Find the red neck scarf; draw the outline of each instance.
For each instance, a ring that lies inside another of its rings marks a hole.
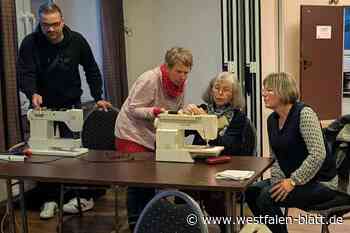
[[[184,89],[185,82],[184,82],[179,86],[176,85],[170,80],[169,75],[169,71],[166,64],[162,64],[160,67],[161,72],[162,76],[162,84],[163,88],[170,97],[178,97],[183,93]]]

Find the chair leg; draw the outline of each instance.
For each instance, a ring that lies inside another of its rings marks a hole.
[[[287,218],[288,218],[288,210],[289,210],[286,206],[284,209],[284,217]],[[287,230],[288,228],[288,224],[286,224]]]
[[[242,191],[242,193],[240,193],[240,217],[244,217],[244,207],[245,199],[245,195]],[[240,229],[244,228],[243,227],[243,223],[241,221],[240,225]]]
[[[19,182],[20,188],[20,197],[21,213],[23,223],[22,224],[22,233],[28,233],[28,230],[27,215],[25,203],[24,196],[24,182],[23,180]]]
[[[115,214],[114,218],[115,224],[115,233],[118,233],[119,231],[119,221],[118,223],[119,218],[118,205],[118,186],[113,186],[113,188],[112,188],[114,192],[115,210]]]
[[[15,216],[13,206],[13,198],[12,185],[12,181],[11,179],[7,179],[7,195],[8,195],[7,199],[9,211],[10,223],[9,228],[11,233],[16,233],[16,229]]]
[[[78,191],[76,191],[76,195],[78,207],[79,215],[81,218],[83,215],[82,209],[80,196]]]
[[[62,233],[63,217],[63,206],[64,190],[64,186],[62,183],[60,186],[60,199],[59,203],[58,218],[57,232],[60,233]]]
[[[199,205],[202,210],[203,210],[204,212],[205,208],[204,202],[201,196],[201,192],[199,191],[197,191]]]
[[[329,224],[327,223],[322,223],[321,226],[322,226],[321,229],[321,233],[330,233],[329,228]]]

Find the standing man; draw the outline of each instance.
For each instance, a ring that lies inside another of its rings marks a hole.
[[[25,37],[20,47],[17,67],[20,90],[25,93],[34,108],[39,108],[42,106],[55,109],[80,108],[82,91],[79,70],[79,65],[83,66],[92,97],[94,98],[98,107],[105,109],[112,107],[110,103],[102,99],[102,83],[101,74],[88,43],[82,35],[69,29],[64,23],[61,9],[54,3],[47,3],[40,6],[38,12],[39,20],[39,24],[36,31]],[[50,218],[54,216],[58,197],[54,190],[57,190],[57,185],[48,187],[46,183],[46,188],[47,192],[42,192],[45,194],[50,194],[45,203],[40,214],[40,218]],[[73,133],[68,128],[65,124],[58,124],[61,137],[73,137]],[[77,209],[75,204],[77,199],[72,199],[72,203],[64,204],[64,211],[74,213]],[[82,207],[84,211],[93,208],[93,199],[86,199],[82,198]]]
[[[80,107],[82,91],[81,86],[81,79],[79,73],[79,65],[83,66],[91,93],[98,106],[104,108],[110,107],[110,103],[106,101],[102,100],[102,83],[101,74],[88,43],[80,33],[70,30],[64,23],[61,9],[54,3],[47,3],[40,6],[38,13],[39,17],[39,24],[37,30],[24,38],[19,51],[18,70],[20,88],[32,102],[33,107],[36,108],[43,106],[50,108],[63,108]]]

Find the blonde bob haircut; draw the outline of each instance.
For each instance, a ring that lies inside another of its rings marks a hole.
[[[281,72],[277,73],[272,73],[266,76],[264,80],[263,81],[263,87],[266,89],[272,90],[275,94],[279,96],[283,104],[292,104],[296,103],[299,99],[300,94],[298,89],[296,83],[295,79],[289,74],[284,72]]]
[[[205,92],[203,93],[202,98],[203,101],[209,104],[213,104],[214,102],[212,94],[215,83],[219,81],[226,80],[230,81],[232,84],[232,98],[230,103],[232,107],[238,109],[242,110],[243,109],[245,105],[242,93],[242,89],[240,84],[237,78],[237,76],[232,73],[228,72],[221,72],[215,77],[211,80]]]
[[[180,47],[173,47],[166,52],[165,57],[165,62],[169,68],[171,68],[176,64],[181,64],[191,69],[193,64],[193,57],[191,51],[187,49]]]

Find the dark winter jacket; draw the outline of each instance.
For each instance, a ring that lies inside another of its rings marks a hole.
[[[41,28],[25,37],[20,47],[17,65],[19,86],[21,91],[23,91],[30,100],[35,92],[43,97],[43,106],[54,108],[70,107],[75,104],[79,104],[82,93],[81,82],[79,71],[79,65],[83,66],[92,97],[97,101],[101,99],[102,91],[102,85],[101,74],[97,65],[90,47],[85,38],[80,34],[71,30],[66,26],[63,27],[64,38],[63,41],[57,44],[50,43],[40,29]]]

